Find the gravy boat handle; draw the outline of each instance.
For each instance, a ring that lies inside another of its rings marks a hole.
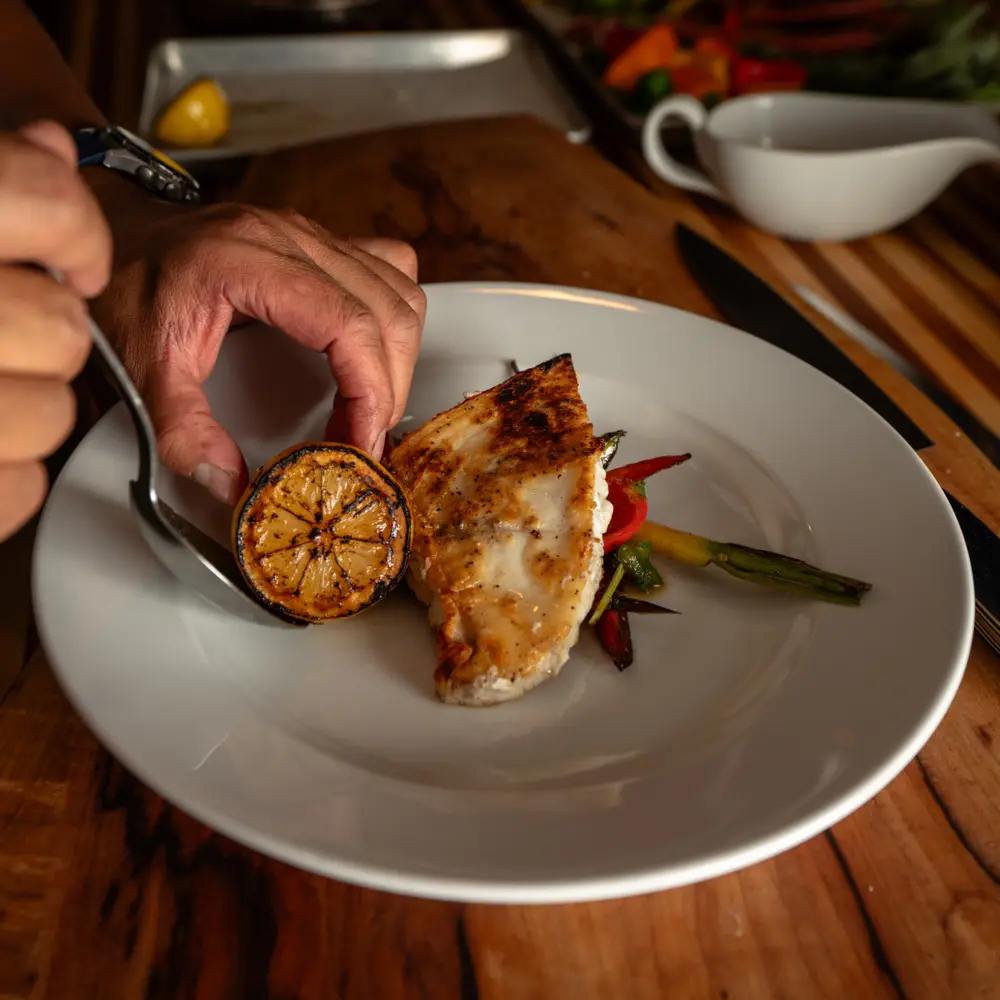
[[[642,147],[644,155],[651,169],[664,180],[679,187],[712,197],[724,203],[729,202],[726,197],[708,177],[704,172],[681,165],[667,153],[661,138],[661,129],[664,122],[672,118],[680,118],[695,133],[704,127],[707,115],[704,105],[693,97],[684,94],[665,99],[651,110],[644,121],[642,132]]]

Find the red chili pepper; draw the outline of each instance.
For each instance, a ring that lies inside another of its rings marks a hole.
[[[633,663],[633,650],[627,613],[615,611],[609,609],[603,614],[596,627],[599,639],[603,648],[608,652],[620,672]]]
[[[644,480],[658,472],[687,461],[692,455],[685,455],[666,456],[642,461],[610,470],[607,475],[608,487],[608,499],[613,507],[612,517],[604,536],[604,551],[608,552],[626,542],[644,523],[649,512],[643,485]]]
[[[664,456],[634,463],[616,468],[609,471],[607,477],[609,482],[632,483],[639,483],[660,471],[682,463],[691,458],[691,453],[680,455]]]

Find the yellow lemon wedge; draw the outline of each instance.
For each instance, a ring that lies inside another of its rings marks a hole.
[[[160,114],[155,131],[157,139],[168,145],[185,148],[203,148],[215,145],[228,133],[230,125],[230,110],[227,98],[221,87],[213,79],[203,78],[195,81],[178,94]]]
[[[322,442],[298,445],[283,452],[256,473],[234,511],[232,530],[233,552],[246,582],[261,603],[284,616],[311,623],[349,617],[377,603],[399,583],[405,575],[412,539],[411,515],[403,490],[388,471],[363,452],[347,445]]]

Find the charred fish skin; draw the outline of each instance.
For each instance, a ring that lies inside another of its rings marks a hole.
[[[443,702],[471,706],[493,705],[519,697],[562,671],[600,583],[603,552],[602,537],[611,514],[602,459],[605,442],[594,435],[570,355],[563,354],[459,403],[403,438],[392,456],[392,467],[406,490],[415,524],[409,581],[417,596],[428,604],[437,646],[436,692]]]

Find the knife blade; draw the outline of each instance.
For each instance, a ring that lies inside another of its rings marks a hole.
[[[759,277],[716,245],[681,223],[676,224],[676,239],[679,253],[690,273],[716,308],[731,325],[776,346],[828,375],[868,404],[919,453],[935,443],[858,367],[791,304]],[[944,489],[963,534],[969,554],[977,599],[996,617],[1000,618],[1000,539],[970,511]]]

